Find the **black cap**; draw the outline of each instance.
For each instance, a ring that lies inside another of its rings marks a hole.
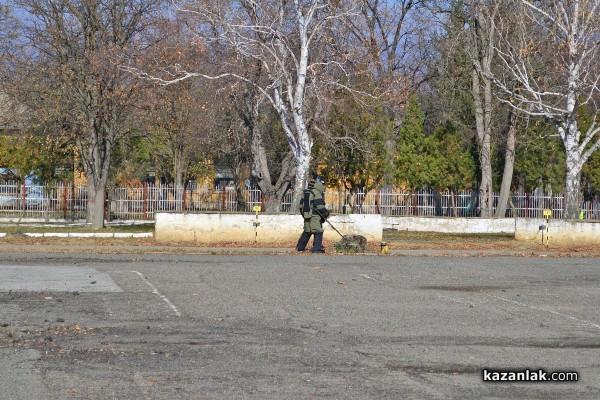
[[[317,175],[315,174],[314,180],[319,182],[323,184],[325,184],[325,180],[323,176]]]

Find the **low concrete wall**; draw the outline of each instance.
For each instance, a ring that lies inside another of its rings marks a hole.
[[[185,242],[208,243],[231,242],[253,242],[256,236],[259,242],[280,243],[297,241],[303,229],[303,220],[300,215],[282,214],[259,214],[258,219],[260,224],[256,235],[254,223],[256,219],[256,214],[224,213],[156,213],[155,237],[158,242]],[[382,238],[383,227],[381,215],[367,215],[351,214],[345,215],[332,216],[329,220],[342,234],[357,234],[366,237],[369,242],[380,242]],[[324,222],[324,240],[338,242],[341,238],[328,224]]]
[[[600,245],[600,221],[585,221],[549,219],[548,232],[543,230],[545,244],[547,233],[549,236],[549,245],[570,245],[574,246],[589,245]],[[515,239],[525,241],[538,241],[541,245],[542,241],[542,232],[539,227],[546,224],[546,219],[518,219],[516,227]]]
[[[520,218],[516,219],[510,218],[497,219],[493,218],[450,218],[428,217],[383,217],[383,228],[405,231],[474,234],[513,234],[517,240],[526,241],[538,241],[541,245],[542,239],[541,225],[546,225],[546,220],[542,218]],[[549,219],[549,245],[600,245],[600,221],[586,221]],[[547,234],[544,230],[544,239]]]
[[[391,229],[403,231],[426,232],[451,233],[470,233],[475,234],[479,233],[498,234],[515,234],[515,219],[511,218],[503,218],[499,219],[491,218],[453,218],[431,217],[394,217],[388,216],[383,218],[383,227],[386,229]]]

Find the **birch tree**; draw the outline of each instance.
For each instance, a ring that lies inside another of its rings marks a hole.
[[[519,35],[503,36],[498,45],[497,52],[506,72],[502,75],[492,75],[494,81],[504,94],[502,100],[517,110],[527,115],[544,118],[555,126],[563,143],[566,157],[565,202],[564,215],[568,218],[576,218],[580,207],[581,175],[584,164],[600,146],[597,102],[600,94],[600,71],[598,64],[600,41],[600,0],[567,0],[537,1],[519,0],[514,3],[524,17],[518,20],[506,21],[506,24],[518,25]],[[585,131],[581,131],[577,116],[578,109],[589,104],[593,110],[593,121]]]
[[[167,84],[194,77],[213,79],[232,77],[254,85],[277,112],[286,138],[294,158],[295,170],[293,189],[294,193],[294,204],[298,203],[309,174],[314,140],[310,128],[314,118],[312,114],[319,111],[319,102],[330,86],[326,78],[332,69],[341,67],[340,61],[329,54],[316,53],[333,40],[331,27],[345,15],[340,1],[318,0],[271,1],[267,0],[233,0],[217,2],[206,0],[191,0],[176,3],[177,11],[188,14],[197,21],[198,40],[234,52],[237,57],[234,63],[220,62],[216,74],[209,74],[185,70],[176,65],[165,69],[160,77],[141,72],[133,68],[125,68],[158,83]],[[245,63],[259,63],[267,79],[257,81],[249,79],[239,72],[239,67]]]

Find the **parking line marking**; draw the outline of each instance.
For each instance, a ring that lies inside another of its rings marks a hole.
[[[143,274],[137,271],[130,271],[140,276],[153,291],[153,293],[157,295],[164,301],[165,301],[178,317],[182,317],[180,312],[176,307],[167,297],[160,293],[156,287],[143,276]]]
[[[600,329],[600,325],[584,320],[574,317],[555,311],[539,307],[533,306],[513,300],[497,296],[490,295],[490,297],[508,302],[533,309],[538,310],[557,315],[591,326]]]

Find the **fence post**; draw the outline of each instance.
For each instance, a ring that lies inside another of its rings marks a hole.
[[[109,208],[108,195],[108,191],[105,187],[104,207],[104,219],[108,221],[109,221]]]
[[[63,189],[62,193],[63,201],[63,217],[66,221],[67,217],[67,186],[65,182],[63,182]]]
[[[186,212],[187,208],[186,199],[186,185],[183,185],[182,188],[183,193],[182,204],[182,211],[185,212]]]
[[[24,214],[26,210],[26,195],[27,197],[26,190],[26,185],[25,181],[23,181],[22,188],[22,209]]]
[[[587,204],[586,211],[585,220],[589,219],[589,217],[587,216],[591,215],[591,201],[587,201],[586,204]]]
[[[147,203],[147,182],[144,182],[143,189],[143,194],[142,192],[143,198],[143,219],[146,220],[147,220],[147,212],[148,208]]]
[[[223,184],[220,184],[219,187],[221,191],[221,200],[220,211],[222,211],[226,210],[226,190]]]

